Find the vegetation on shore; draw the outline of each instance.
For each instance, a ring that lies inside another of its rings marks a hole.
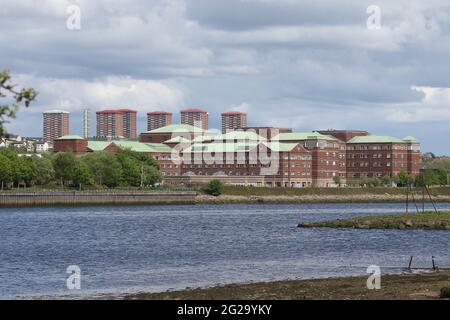
[[[441,295],[445,288],[449,286],[450,278],[450,272],[446,271],[418,274],[383,275],[381,279],[381,290],[368,290],[366,286],[367,276],[304,280],[293,280],[244,284],[234,284],[202,289],[189,289],[178,291],[155,293],[143,293],[124,295],[123,299],[173,300],[193,300],[212,299],[235,300],[282,300],[293,299],[297,300],[314,299],[328,300],[332,299],[432,299],[447,298]]]
[[[225,195],[248,196],[294,196],[317,195],[360,195],[367,194],[390,195],[406,195],[407,189],[400,187],[353,187],[331,188],[321,188],[317,187],[299,188],[273,187],[272,188],[266,187],[236,186],[224,185],[222,192]],[[450,195],[450,187],[434,187],[429,189],[431,196],[446,195]],[[419,188],[410,190],[416,195],[421,195],[422,189]]]
[[[139,187],[152,186],[162,180],[158,163],[152,158],[145,154],[124,150],[117,153],[97,152],[87,154],[81,157],[76,157],[72,152],[65,152],[54,154],[44,154],[40,157],[36,155],[28,156],[19,156],[16,149],[5,148],[0,151],[0,182],[2,190],[23,187],[44,186],[50,189],[69,187],[76,189],[90,188],[97,189],[101,188],[132,187]]]
[[[385,215],[381,216],[359,217],[348,219],[340,219],[320,222],[302,223],[298,224],[298,227],[303,228],[320,228],[324,227],[329,228],[344,228],[367,229],[422,229],[445,230],[450,230],[450,212],[425,212],[423,213],[405,214]]]

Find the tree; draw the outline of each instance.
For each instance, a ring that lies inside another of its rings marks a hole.
[[[1,190],[5,189],[4,188],[4,185],[12,181],[13,175],[13,171],[11,163],[7,156],[0,154],[0,172]]]
[[[14,89],[17,86],[11,83],[11,76],[9,70],[0,70],[0,98],[9,98],[5,93],[9,93],[14,102],[11,104],[0,104],[0,135],[4,134],[4,129],[3,124],[8,121],[4,118],[14,118],[19,108],[19,104],[23,102],[27,108],[33,100],[35,100],[38,94],[33,88],[27,88],[19,90]]]
[[[141,163],[134,155],[131,151],[120,151],[116,156],[118,161],[122,168],[122,181],[123,185],[128,186],[139,186],[141,179]]]
[[[82,185],[92,185],[94,182],[93,176],[88,166],[84,161],[78,160],[77,160],[73,169],[72,177],[73,181],[74,184],[78,185],[80,190],[82,189]]]
[[[119,185],[121,181],[122,175],[122,168],[120,164],[115,155],[107,152],[102,151],[100,152],[96,152],[85,155],[82,159],[87,165],[90,169],[93,175],[95,182],[100,185],[104,185],[108,187],[115,187]]]
[[[224,185],[223,184],[220,180],[216,179],[214,179],[209,182],[205,191],[206,191],[206,193],[214,196],[218,196],[222,194]]]
[[[70,181],[73,177],[73,170],[76,164],[77,160],[75,156],[72,152],[62,152],[57,154],[54,158],[53,164],[54,168],[55,174],[56,179],[60,180],[62,187],[66,181]]]
[[[157,183],[161,182],[162,181],[162,177],[160,171],[155,167],[144,164],[142,167],[142,181],[144,185],[148,185],[153,186]]]
[[[341,186],[341,180],[340,176],[337,175],[333,177],[333,180],[336,185]]]
[[[405,172],[399,172],[395,178],[395,181],[398,187],[404,187],[413,183],[414,182],[414,178],[413,180],[412,176]]]
[[[36,170],[36,179],[38,184],[45,184],[50,182],[54,180],[55,178],[55,172],[53,167],[52,158],[47,155],[43,155],[41,158],[35,155],[32,157],[35,164]]]
[[[386,176],[383,176],[381,181],[382,185],[388,187],[392,187],[392,180],[390,176],[388,175],[384,175]]]

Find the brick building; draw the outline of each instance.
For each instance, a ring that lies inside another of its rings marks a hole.
[[[173,124],[172,123],[172,113],[163,111],[155,111],[147,113],[147,130],[150,131]]]
[[[77,135],[67,135],[65,136],[64,136],[54,140],[54,145],[53,147],[55,152],[68,152],[70,151],[78,155],[87,153],[88,140]]]
[[[170,125],[141,134],[140,141],[90,141],[64,138],[55,144],[55,152],[63,151],[72,145],[72,149],[79,154],[86,152],[93,152],[101,150],[116,152],[121,149],[128,149],[149,154],[158,161],[166,183],[185,183],[206,182],[212,179],[219,179],[225,182],[240,185],[295,187],[306,187],[310,186],[331,187],[339,183],[344,185],[352,180],[370,177],[396,176],[400,171],[415,175],[419,173],[420,163],[420,143],[414,138],[410,136],[400,139],[388,136],[371,135],[361,131],[283,132],[269,139],[253,131],[235,131],[222,134],[211,134],[199,128],[188,125]]]
[[[52,143],[54,139],[56,139],[69,134],[69,112],[64,111],[60,110],[50,110],[52,111],[47,111],[43,113],[43,141]]]
[[[193,109],[186,109],[181,111],[181,124],[185,124],[201,128],[205,130],[209,129],[208,128],[208,112],[204,110],[196,108],[191,108]]]
[[[120,109],[116,110],[105,110],[96,112],[97,120],[97,137],[115,137],[136,138],[136,127],[137,113],[135,110],[125,109]]]
[[[236,130],[241,129],[245,127],[247,127],[247,114],[242,112],[235,111],[231,111],[229,112],[225,112],[221,114],[222,122],[222,132],[225,133],[228,131]]]

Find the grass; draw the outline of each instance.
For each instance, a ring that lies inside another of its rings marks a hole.
[[[313,187],[303,188],[293,188],[275,187],[271,188],[263,187],[243,187],[226,185],[223,189],[223,194],[226,195],[260,196],[267,196],[290,195],[294,196],[311,195],[347,195],[372,194],[406,195],[406,188],[385,187],[367,188],[342,187],[338,188],[317,188]],[[430,193],[435,196],[438,195],[450,195],[450,187],[435,187],[430,189]],[[414,193],[418,196],[421,195],[421,189],[416,189]]]
[[[337,228],[375,229],[422,229],[445,230],[450,230],[450,212],[427,212],[423,213],[400,214],[392,215],[373,216],[365,217],[357,217],[349,219],[340,219],[320,222],[306,223],[301,223],[297,226],[304,228],[318,227]]]

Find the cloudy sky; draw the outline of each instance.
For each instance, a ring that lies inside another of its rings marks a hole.
[[[145,131],[145,113],[158,108],[175,112],[175,121],[179,121],[178,110],[187,107],[200,107],[209,110],[211,127],[219,127],[220,113],[225,110],[239,110],[248,112],[250,125],[288,126],[300,131],[326,129],[364,129],[376,134],[388,134],[400,137],[410,134],[420,139],[424,150],[442,154],[450,154],[450,35],[450,1],[384,0],[311,1],[292,0],[0,0],[0,69],[9,68],[18,84],[35,87],[40,92],[38,101],[29,109],[22,109],[17,119],[7,125],[9,131],[31,136],[40,136],[42,132],[42,111],[58,108],[71,111],[71,134],[81,134],[81,109],[88,107],[94,120],[94,111],[106,108],[135,108],[140,112],[139,129]],[[68,8],[74,5],[81,9],[81,30],[67,28]],[[367,10],[373,4],[381,9],[380,28],[374,28]]]

